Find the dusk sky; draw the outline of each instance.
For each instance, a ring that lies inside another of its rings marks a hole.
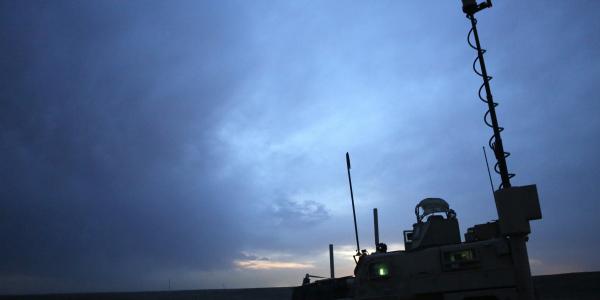
[[[425,197],[443,197],[457,213],[462,234],[471,226],[497,219],[482,150],[492,132],[482,121],[487,106],[476,98],[481,79],[470,69],[476,53],[465,40],[470,26],[458,1],[1,1],[0,6],[0,294],[57,292],[166,290],[170,281],[173,289],[230,288],[299,285],[304,274],[329,275],[328,244],[334,244],[337,276],[353,274],[354,235],[344,153],[350,152],[361,248],[373,249],[372,208],[379,208],[380,238],[392,250],[403,249],[402,232],[415,222],[414,206]],[[600,101],[597,90],[600,76],[600,1],[496,1],[493,7],[477,15],[493,91],[506,150],[513,154],[507,159],[513,185],[537,184],[544,219],[533,222],[528,246],[533,274],[547,274],[600,270]]]

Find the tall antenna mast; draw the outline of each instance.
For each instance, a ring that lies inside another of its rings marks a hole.
[[[463,11],[471,22],[472,27],[467,38],[469,45],[477,51],[477,57],[473,63],[474,72],[483,78],[483,82],[478,93],[479,99],[487,104],[488,110],[484,116],[484,122],[493,129],[493,134],[488,143],[498,162],[493,168],[500,176],[502,182],[498,190],[494,192],[494,198],[498,215],[498,221],[500,232],[507,240],[510,247],[514,268],[515,282],[519,300],[531,300],[535,299],[528,254],[526,245],[528,235],[531,231],[529,221],[542,219],[536,185],[517,187],[511,187],[510,179],[515,175],[508,172],[506,158],[511,154],[504,151],[500,134],[503,129],[498,124],[495,108],[498,104],[493,101],[489,81],[493,78],[488,75],[485,65],[484,56],[485,51],[481,46],[476,26],[477,21],[474,15],[481,10],[492,6],[491,0],[478,4],[476,0],[462,0]],[[481,93],[484,87],[486,94],[485,100]],[[479,60],[480,72],[475,67]],[[475,46],[471,41],[471,34],[474,38]]]
[[[478,12],[484,9],[492,6],[491,0],[487,0],[483,3],[477,4],[476,0],[462,0],[463,6],[463,11],[471,22],[472,27],[469,33],[468,38],[469,45],[479,53],[473,64],[474,71],[483,78],[483,83],[479,90],[479,98],[488,105],[488,110],[484,116],[484,120],[487,125],[493,129],[493,136],[490,138],[489,145],[493,151],[497,161],[494,170],[501,176],[501,183],[500,188],[511,188],[510,180],[515,174],[509,174],[506,159],[511,153],[505,152],[500,133],[505,129],[499,126],[496,114],[495,108],[498,104],[494,103],[489,81],[493,78],[487,74],[484,58],[484,54],[486,50],[482,48],[480,42],[476,24],[477,20],[474,15]],[[481,72],[474,68],[478,60]],[[485,89],[486,95],[485,100],[481,94],[482,89]],[[471,42],[471,33],[475,41],[475,46]],[[488,114],[490,119],[491,124],[487,121]]]
[[[357,255],[360,255],[360,250],[358,234],[356,217],[355,210],[355,206],[354,201],[352,184],[350,171],[351,167],[349,153],[347,152],[346,154],[347,170],[351,197],[353,214],[354,224],[356,242],[357,250]]]

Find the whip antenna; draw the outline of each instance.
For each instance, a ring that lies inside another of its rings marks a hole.
[[[347,151],[346,156],[347,170],[351,197],[353,214],[354,224],[355,234],[357,249],[357,255],[360,255],[360,250],[358,234],[356,217],[355,210],[355,206],[354,201],[352,184],[350,170],[351,169],[350,158],[349,154]]]

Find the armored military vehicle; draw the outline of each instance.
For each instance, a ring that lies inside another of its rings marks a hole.
[[[479,98],[489,106],[485,116],[485,122],[494,131],[489,143],[497,162],[493,169],[500,175],[502,183],[493,195],[499,219],[470,227],[461,239],[457,215],[442,198],[428,198],[421,201],[415,207],[416,222],[411,230],[403,231],[405,250],[387,252],[387,245],[378,242],[377,221],[375,223],[377,252],[369,254],[364,250],[360,251],[355,214],[354,218],[357,249],[354,276],[318,280],[312,283],[308,280],[294,290],[293,299],[386,299],[489,300],[535,300],[526,245],[530,231],[529,221],[542,219],[536,185],[511,186],[510,180],[514,175],[508,172],[506,160],[509,154],[504,151],[500,134],[503,128],[498,125],[495,110],[497,104],[493,101],[487,72],[476,26],[475,13],[492,6],[491,0],[481,3],[471,0],[462,0],[463,10],[472,27],[468,35],[469,45],[478,52],[473,65],[474,71],[483,78],[483,83],[479,89]],[[350,160],[347,153],[347,165],[353,211],[354,203],[350,173]]]

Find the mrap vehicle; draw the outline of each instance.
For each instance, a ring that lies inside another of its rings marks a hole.
[[[491,0],[481,3],[471,0],[462,0],[463,9],[472,26],[468,36],[469,45],[478,52],[473,65],[474,71],[484,80],[479,90],[479,98],[489,106],[483,120],[494,132],[488,143],[497,161],[493,169],[500,175],[502,183],[493,195],[499,219],[468,228],[462,241],[456,212],[452,210],[447,202],[439,198],[428,198],[421,201],[415,207],[416,222],[412,229],[403,231],[405,250],[388,252],[386,245],[378,240],[377,213],[374,209],[376,252],[369,254],[364,250],[360,251],[350,171],[350,157],[346,154],[347,166],[354,220],[357,248],[354,276],[334,278],[332,249],[330,245],[331,270],[332,278],[323,279],[310,283],[310,277],[318,277],[307,274],[301,286],[294,288],[293,299],[387,299],[460,300],[535,300],[526,245],[530,231],[530,221],[542,218],[536,185],[512,186],[509,180],[515,175],[508,172],[506,160],[509,154],[504,150],[500,134],[503,128],[498,125],[495,109],[497,105],[493,99],[483,55],[486,51],[481,48],[474,15],[481,10],[492,6]]]

